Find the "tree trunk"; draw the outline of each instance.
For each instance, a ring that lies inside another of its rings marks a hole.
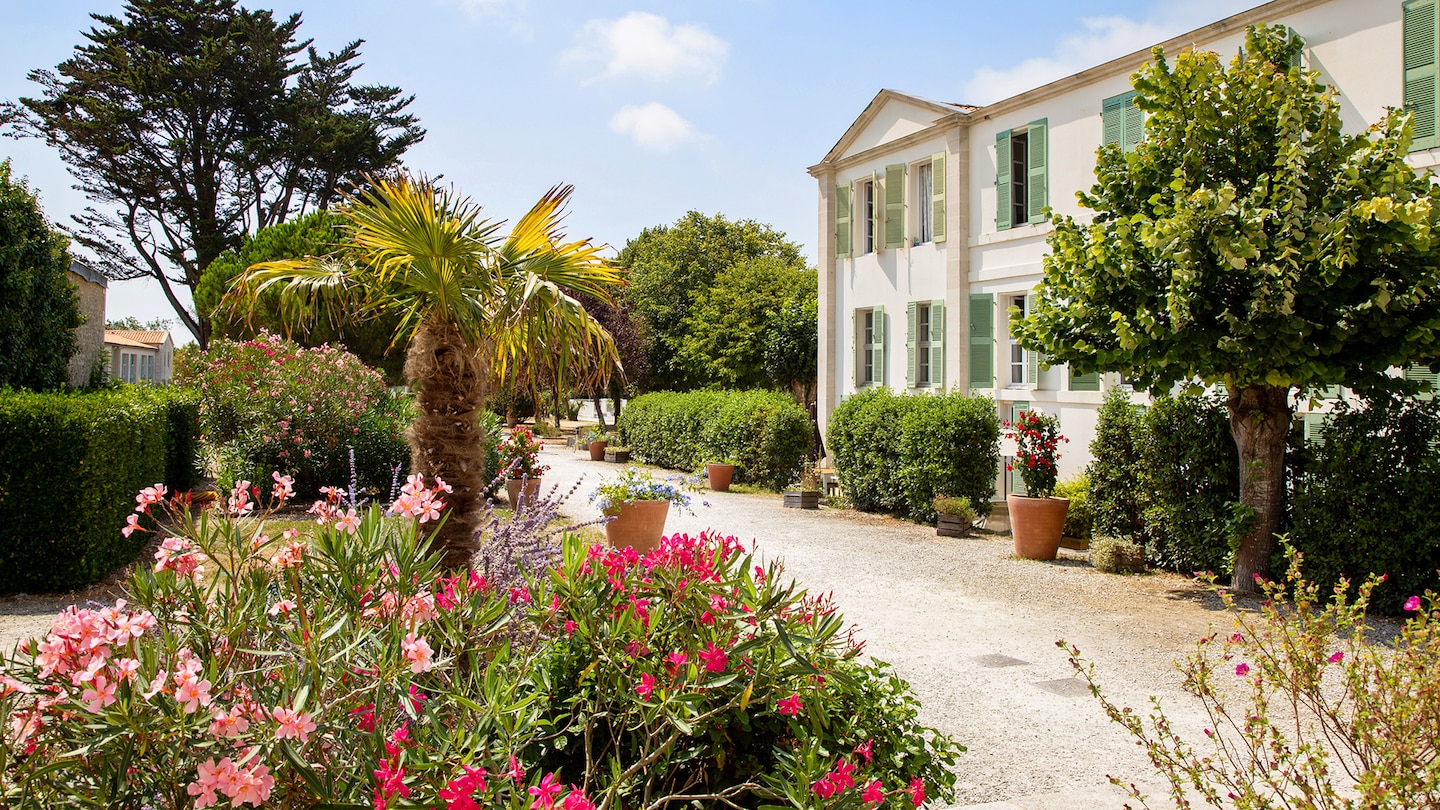
[[[599,429],[602,431],[608,431],[603,411],[602,394],[602,390],[598,390],[594,395],[593,400]]]
[[[1250,386],[1229,391],[1227,399],[1231,427],[1239,455],[1240,502],[1254,511],[1254,520],[1247,532],[1241,536],[1236,554],[1231,587],[1235,592],[1254,593],[1261,591],[1255,576],[1269,576],[1270,560],[1277,547],[1276,534],[1281,521],[1284,492],[1284,466],[1286,441],[1293,417],[1288,387]]]
[[[485,393],[485,370],[476,348],[467,342],[456,327],[448,322],[432,320],[423,323],[409,346],[404,372],[416,393],[418,416],[406,435],[411,448],[412,471],[430,478],[439,475],[454,491],[444,496],[450,514],[444,526],[431,540],[431,551],[443,551],[443,565],[450,570],[468,568],[478,547],[476,532],[485,482],[486,435],[476,420],[483,405]]]

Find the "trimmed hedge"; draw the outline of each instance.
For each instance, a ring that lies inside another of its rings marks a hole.
[[[937,495],[965,496],[982,516],[990,512],[998,466],[1000,425],[994,402],[989,397],[973,397],[958,393],[939,395],[899,395],[877,388],[856,393],[842,402],[831,416],[827,438],[840,482],[852,504],[860,510],[898,513],[920,522],[934,522],[933,498]]]
[[[133,560],[146,539],[139,532],[126,539],[120,531],[140,489],[164,481],[173,488],[193,483],[196,424],[193,401],[168,390],[129,386],[87,394],[38,394],[0,390],[0,494],[0,592],[69,590],[90,585],[120,566]]]
[[[623,443],[649,463],[665,468],[693,471],[708,461],[732,458],[737,465],[736,480],[782,490],[797,478],[813,446],[814,427],[805,411],[787,394],[769,391],[734,391],[654,392],[637,397],[621,412],[618,427]]]

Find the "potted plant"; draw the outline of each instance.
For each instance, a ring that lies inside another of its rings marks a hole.
[[[937,535],[951,537],[968,536],[976,516],[975,511],[968,497],[939,495],[933,499],[933,507],[937,514]]]
[[[659,546],[671,503],[689,509],[690,499],[685,490],[693,485],[693,481],[677,475],[660,481],[648,472],[631,467],[596,488],[589,496],[607,519],[605,524],[607,540],[612,547],[619,549],[630,547],[643,555]]]
[[[1007,498],[1015,552],[1018,556],[1038,560],[1054,560],[1059,549],[1069,505],[1069,499],[1052,497],[1056,485],[1058,444],[1069,440],[1059,434],[1059,418],[1034,411],[1020,411],[1016,422],[1005,422],[1006,438],[1015,440],[1017,449],[1009,469],[1019,473],[1026,489],[1026,496],[1010,494]]]
[[[797,488],[787,489],[784,493],[784,506],[789,508],[818,509],[820,493],[820,477],[817,466],[812,462],[807,462],[802,469]]]
[[[586,427],[580,435],[580,444],[587,449],[591,461],[604,461],[607,445],[613,440],[613,436],[601,427]]]
[[[537,441],[529,429],[523,426],[517,426],[498,448],[501,467],[505,471],[507,496],[512,507],[517,512],[521,511],[523,503],[534,501],[543,475],[550,467],[539,463],[538,452],[544,447],[543,442]]]
[[[605,461],[615,463],[626,463],[630,461],[631,457],[631,449],[627,446],[612,444],[608,444],[604,450],[603,456]]]
[[[704,465],[706,478],[709,486],[712,490],[723,492],[728,491],[737,465],[737,459],[732,455],[720,456],[716,461],[708,462]]]

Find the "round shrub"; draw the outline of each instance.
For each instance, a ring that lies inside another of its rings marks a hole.
[[[1092,502],[1093,532],[1124,537],[1141,536],[1143,504],[1141,480],[1143,471],[1144,421],[1142,411],[1131,402],[1131,393],[1122,389],[1114,388],[1107,391],[1104,401],[1097,413],[1096,434],[1090,445],[1092,459],[1086,469]]]
[[[1128,539],[1102,535],[1092,538],[1089,547],[1090,557],[1093,567],[1105,573],[1116,574],[1130,574],[1142,572],[1146,569],[1146,549]]]
[[[841,485],[852,506],[862,511],[905,512],[905,480],[900,474],[902,451],[900,424],[906,409],[905,399],[884,388],[868,388],[845,398],[832,412],[827,432],[827,443]]]
[[[1220,395],[1184,395],[1157,398],[1144,416],[1142,495],[1144,538],[1153,562],[1163,568],[1187,574],[1200,570],[1228,576],[1233,544],[1238,539],[1239,525],[1235,508],[1239,485],[1238,456],[1230,428],[1228,411]]]
[[[1069,503],[1063,532],[1065,536],[1088,540],[1093,534],[1093,515],[1090,497],[1091,487],[1088,477],[1083,474],[1074,478],[1060,482],[1056,486],[1053,494],[1057,497],[1069,499]]]

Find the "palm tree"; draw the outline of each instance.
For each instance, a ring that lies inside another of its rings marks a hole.
[[[475,419],[484,405],[491,364],[510,362],[520,347],[556,352],[591,367],[609,367],[616,360],[613,339],[569,293],[577,292],[609,299],[609,291],[622,283],[621,271],[604,260],[590,241],[564,241],[561,223],[572,186],[552,187],[504,237],[499,232],[504,223],[483,218],[479,205],[426,179],[403,177],[392,180],[373,180],[343,205],[351,246],[361,258],[355,263],[313,258],[255,264],[237,279],[231,290],[232,306],[246,306],[269,289],[277,289],[303,317],[365,322],[391,312],[400,316],[394,343],[408,342],[404,373],[416,393],[418,414],[407,434],[413,472],[441,477],[452,486],[449,520],[430,541],[450,569],[468,566],[477,548],[476,529],[484,486],[485,441]]]

